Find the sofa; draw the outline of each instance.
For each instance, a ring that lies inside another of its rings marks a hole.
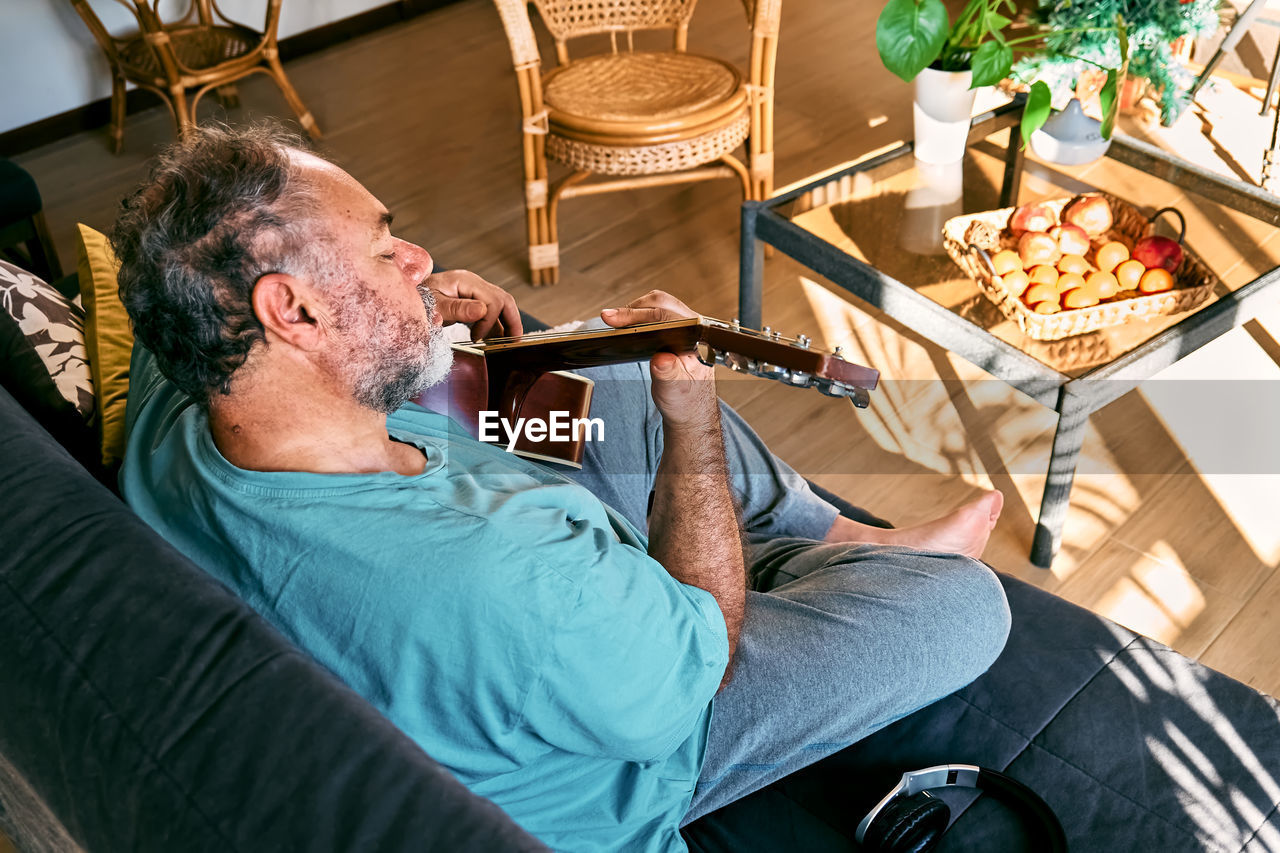
[[[542,847],[493,804],[471,794],[386,719],[155,534],[122,503],[92,458],[74,458],[17,399],[9,370],[0,373],[0,722],[0,828],[23,850],[158,851],[205,850],[536,850]],[[1280,704],[1265,695],[1031,585],[1002,576],[1014,619],[1007,648],[989,671],[971,685],[792,776],[692,824],[683,832],[692,851],[852,850],[854,826],[904,771],[945,763],[973,763],[1005,772],[1039,792],[1057,814],[1074,851],[1280,850]],[[953,821],[942,850],[1007,851],[1037,848],[1023,814],[966,788],[946,790]]]

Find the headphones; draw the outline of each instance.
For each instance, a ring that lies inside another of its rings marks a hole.
[[[1025,816],[1033,831],[1034,849],[1051,853],[1067,853],[1065,832],[1056,816],[1044,800],[1024,784],[997,771],[964,764],[947,764],[904,773],[896,786],[861,820],[854,838],[865,850],[883,853],[925,853],[937,845],[949,825],[950,811],[945,803],[928,793],[929,789],[948,787],[974,788],[986,792]]]

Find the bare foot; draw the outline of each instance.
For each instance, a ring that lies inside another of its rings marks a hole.
[[[998,491],[990,491],[951,513],[929,522],[896,531],[900,537],[897,543],[920,549],[952,552],[980,558],[990,535],[998,519],[1003,506],[1003,494]]]
[[[918,549],[955,553],[980,558],[1003,507],[1003,494],[997,490],[986,493],[949,514],[928,522],[910,527],[888,530],[870,527],[839,517],[826,537],[827,542],[842,541],[901,545]]]

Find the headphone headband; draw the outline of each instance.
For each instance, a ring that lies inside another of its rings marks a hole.
[[[855,840],[863,845],[869,827],[891,802],[899,798],[910,797],[930,789],[949,787],[975,788],[986,792],[1027,814],[1040,831],[1040,843],[1037,849],[1058,853],[1066,853],[1067,847],[1065,833],[1054,812],[1041,797],[1024,784],[998,771],[967,764],[946,764],[904,773],[897,784],[862,820],[856,829]]]

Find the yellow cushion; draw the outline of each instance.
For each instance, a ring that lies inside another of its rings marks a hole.
[[[125,439],[125,412],[133,337],[129,318],[119,298],[117,279],[118,265],[106,237],[89,226],[78,224],[78,273],[83,305],[86,314],[85,327],[86,348],[95,389],[103,465],[113,466],[123,457]]]

